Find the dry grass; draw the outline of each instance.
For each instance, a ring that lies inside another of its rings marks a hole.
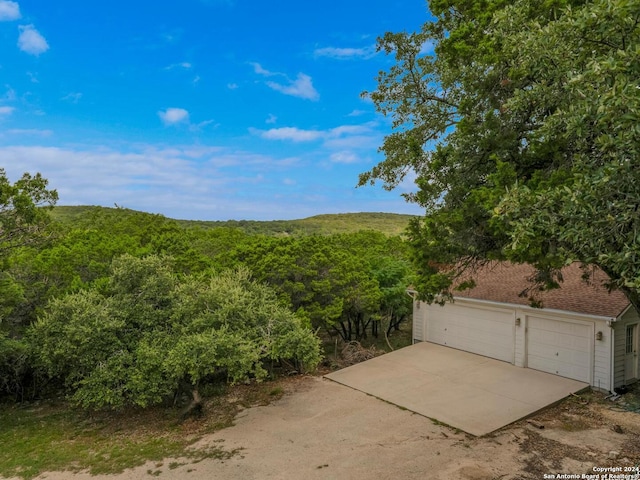
[[[196,463],[208,458],[227,459],[239,453],[237,449],[228,451],[217,445],[200,448],[192,447],[203,435],[231,426],[239,410],[258,405],[265,405],[281,397],[285,391],[284,384],[288,379],[277,381],[231,387],[223,393],[208,398],[205,403],[204,414],[200,417],[181,421],[179,408],[153,408],[142,410],[130,409],[126,411],[90,413],[73,409],[64,402],[44,402],[0,407],[0,476],[30,479],[46,471],[88,471],[93,474],[114,474],[150,461],[159,462],[168,457],[185,459],[189,462]]]

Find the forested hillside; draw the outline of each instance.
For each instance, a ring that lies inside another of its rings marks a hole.
[[[38,218],[38,241],[20,243],[3,250],[0,297],[0,397],[16,400],[39,398],[62,392],[78,406],[93,408],[155,405],[186,392],[196,407],[201,401],[202,388],[220,382],[265,378],[284,365],[299,371],[315,368],[321,357],[320,340],[346,342],[390,334],[410,315],[411,299],[404,292],[411,279],[406,243],[400,235],[410,216],[379,214],[328,215],[287,222],[207,222],[181,221],[121,208],[83,207],[57,207]]]
[[[400,235],[405,231],[412,216],[400,214],[363,212],[362,213],[326,214],[295,220],[256,221],[250,220],[208,221],[176,220],[181,226],[199,228],[211,228],[226,227],[237,228],[246,233],[270,235],[297,235],[347,233],[365,230],[374,230],[389,235]],[[121,208],[112,208],[88,206],[59,206],[54,208],[51,214],[54,219],[66,223],[85,220],[100,212],[105,215],[108,211],[119,216],[133,211]]]

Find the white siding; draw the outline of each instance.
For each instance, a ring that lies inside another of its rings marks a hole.
[[[595,321],[595,332],[602,332],[602,339],[598,340],[594,338],[594,366],[592,386],[603,391],[608,391],[612,390],[611,379],[611,362],[612,358],[611,345],[612,345],[611,338],[613,334],[613,329],[606,324],[605,320]]]
[[[603,317],[584,316],[575,313],[464,299],[456,299],[455,303],[443,306],[414,302],[413,329],[413,341],[428,341],[506,361],[520,367],[534,368],[587,382],[596,388],[606,391],[624,384],[624,337],[626,324],[640,321],[634,309],[610,328]],[[554,343],[560,342],[552,353],[562,360],[560,365],[547,355],[546,361],[540,349],[551,348]],[[536,335],[547,336],[546,346],[538,344],[531,354],[530,347],[532,336],[535,344]],[[548,327],[546,333],[536,330],[542,323]],[[596,340],[595,336],[601,330],[603,340]],[[612,348],[616,351],[614,366]]]
[[[614,343],[614,388],[626,385],[625,370],[625,348],[626,326],[633,323],[639,323],[640,321],[638,314],[632,306],[613,325]]]
[[[516,324],[515,329],[515,354],[514,365],[521,367],[526,367],[526,313],[521,309],[519,308],[515,310],[515,323],[518,323],[517,319],[519,319],[519,325]]]
[[[424,341],[423,327],[424,323],[424,317],[423,313],[425,310],[423,302],[414,301],[413,304],[412,329],[412,333],[413,343]]]

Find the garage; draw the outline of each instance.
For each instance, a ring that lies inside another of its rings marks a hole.
[[[515,332],[513,311],[488,308],[475,308],[457,304],[453,304],[444,309],[438,305],[428,305],[426,310],[424,331],[427,341],[441,345],[450,347],[512,363],[514,362],[514,338]]]
[[[527,345],[527,366],[533,369],[562,376],[584,382],[591,383],[591,360],[593,356],[592,350],[594,334],[594,324],[564,321],[536,316],[528,316]]]
[[[516,366],[551,374],[589,384],[595,388],[606,392],[637,381],[640,368],[640,356],[636,354],[637,336],[636,330],[640,324],[640,316],[622,292],[608,289],[608,277],[602,271],[576,263],[562,268],[560,288],[540,289],[531,283],[536,270],[529,265],[495,262],[474,270],[474,277],[464,282],[473,284],[471,289],[454,290],[453,301],[443,305],[426,303],[418,299],[418,292],[409,289],[409,293],[414,295],[413,326],[413,343],[428,342],[507,362]]]

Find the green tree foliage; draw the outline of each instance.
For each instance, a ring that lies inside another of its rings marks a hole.
[[[30,330],[28,335],[39,363],[51,377],[62,379],[76,403],[87,408],[117,408],[126,405],[146,406],[155,404],[183,389],[190,391],[196,403],[200,401],[199,386],[222,373],[232,382],[250,377],[261,379],[266,376],[265,362],[283,359],[297,362],[306,368],[314,368],[320,358],[318,340],[301,320],[280,304],[271,289],[251,280],[246,270],[238,270],[211,276],[187,276],[179,279],[169,257],[149,256],[142,258],[125,255],[113,260],[107,283],[55,299]]]
[[[31,370],[29,345],[25,340],[9,338],[5,332],[0,331],[0,393],[12,396],[17,402],[25,398],[25,384],[24,380]]]
[[[409,300],[405,293],[408,283],[409,269],[406,261],[402,260],[405,255],[403,242],[397,237],[389,237],[377,232],[360,232],[348,234],[286,238],[255,237],[235,250],[232,257],[252,270],[257,279],[266,282],[277,290],[283,299],[299,314],[309,318],[313,326],[341,336],[345,341],[365,339],[368,331],[377,336],[377,327],[383,316],[388,324],[393,324],[395,328],[407,317]]]
[[[415,263],[419,271],[418,289],[428,301],[448,290],[456,276],[479,262],[500,258],[535,264],[539,271],[538,280],[547,286],[557,286],[559,269],[568,262],[579,261],[600,266],[612,279],[613,286],[622,289],[638,309],[640,281],[639,193],[640,93],[636,85],[640,69],[640,3],[626,0],[550,0],[546,2],[490,0],[435,0],[429,4],[435,18],[416,33],[388,33],[379,39],[378,49],[395,56],[396,64],[378,77],[378,89],[368,94],[380,112],[392,117],[394,130],[380,147],[386,159],[361,177],[361,185],[381,179],[389,189],[398,184],[411,170],[417,173],[418,191],[407,198],[427,208],[425,218],[412,222],[411,235]],[[458,267],[443,274],[443,265]]]
[[[44,229],[48,219],[47,211],[56,203],[58,197],[56,190],[47,190],[48,182],[39,173],[34,176],[26,173],[18,180],[12,184],[7,177],[4,169],[0,167],[0,261],[2,261],[10,251],[22,245],[33,244],[42,240]]]
[[[85,214],[74,217],[71,221],[55,224],[49,228],[55,233],[45,246],[29,246],[15,249],[7,259],[4,277],[0,276],[0,286],[6,286],[5,295],[0,295],[0,314],[4,314],[6,328],[13,335],[19,335],[23,329],[35,320],[37,314],[51,298],[86,288],[94,282],[107,277],[112,259],[125,253],[138,257],[150,254],[165,254],[173,257],[175,268],[182,273],[195,273],[204,271],[212,266],[217,242],[213,231],[186,230],[174,221],[158,215],[145,214],[124,209],[105,209],[94,207]]]
[[[26,246],[40,245],[49,238],[51,231],[47,230],[48,220],[48,211],[56,202],[58,198],[56,191],[47,189],[48,182],[39,173],[34,176],[26,173],[14,183],[10,182],[4,169],[0,168],[0,391],[22,399],[23,393],[23,378],[29,369],[28,348],[24,341],[10,336],[7,331],[9,328],[7,320],[15,309],[25,301],[25,286],[8,270],[8,259],[17,250]]]

